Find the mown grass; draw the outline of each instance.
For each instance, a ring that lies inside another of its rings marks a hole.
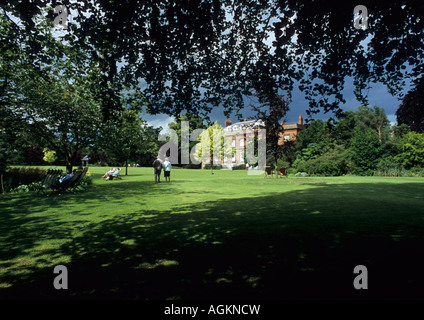
[[[423,298],[424,208],[424,178],[357,177],[353,176],[326,178],[290,178],[274,179],[248,175],[245,171],[215,171],[213,176],[209,170],[173,170],[171,183],[154,184],[153,170],[149,168],[129,168],[122,180],[103,181],[100,176],[109,168],[90,168],[95,183],[87,191],[47,197],[29,193],[1,195],[0,200],[0,296],[4,298],[28,297],[43,298],[181,299],[234,298],[290,299],[295,298]],[[69,274],[69,290],[56,291],[53,286],[53,267],[59,264],[67,266]],[[362,264],[369,270],[369,289],[360,291],[353,289],[354,266]]]

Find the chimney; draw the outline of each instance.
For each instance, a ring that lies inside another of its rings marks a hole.
[[[232,124],[231,120],[227,120],[229,119],[225,120],[225,127],[227,127],[231,125]]]
[[[303,125],[303,119],[302,115],[299,115],[299,124],[302,125]]]

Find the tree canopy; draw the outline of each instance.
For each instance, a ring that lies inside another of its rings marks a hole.
[[[64,0],[59,4],[64,4],[70,13],[67,30],[63,32],[63,41],[90,52],[90,59],[98,64],[101,70],[100,89],[98,95],[102,102],[102,114],[107,121],[119,107],[119,93],[125,89],[140,94],[149,102],[148,111],[153,114],[158,113],[177,115],[184,111],[206,115],[216,106],[223,106],[226,114],[244,107],[243,96],[290,90],[297,81],[309,102],[309,113],[322,111],[340,113],[340,104],[345,101],[342,92],[347,78],[353,78],[356,97],[366,105],[366,92],[372,82],[383,82],[392,94],[401,95],[406,80],[420,77],[423,72],[424,44],[422,40],[424,6],[422,1],[380,1],[370,0],[361,2],[368,10],[368,29],[354,28],[354,3],[333,1],[264,0],[258,1],[223,0],[137,1],[95,0],[80,2]],[[53,0],[28,1],[12,0],[2,6],[2,14],[19,18],[21,24],[14,26],[14,37],[19,38],[22,45],[29,49],[36,65],[48,56],[42,41],[44,36],[37,25],[37,17],[43,14],[48,16],[52,24],[55,17],[54,8],[60,2]]]
[[[424,76],[418,82],[416,86],[404,97],[401,104],[396,112],[397,120],[399,124],[405,124],[409,126],[411,130],[418,132],[424,133]]]

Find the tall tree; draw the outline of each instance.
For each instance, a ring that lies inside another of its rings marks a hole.
[[[396,112],[397,120],[398,124],[405,124],[409,126],[411,130],[421,133],[424,133],[424,77],[422,77],[417,83],[415,87],[404,97],[401,104]]]
[[[311,121],[308,125],[305,130],[302,130],[296,140],[296,144],[298,149],[302,149],[307,148],[311,143],[315,144],[320,152],[324,152],[326,150],[322,150],[331,143],[332,137],[331,139],[330,123],[320,119],[316,119]]]
[[[63,0],[72,16],[63,40],[91,51],[93,59],[103,71],[98,98],[102,98],[102,111],[106,120],[122,107],[119,103],[119,93],[127,86],[146,97],[149,112],[177,115],[184,111],[208,114],[214,106],[223,105],[227,113],[242,108],[244,95],[253,95],[262,87],[292,89],[295,82],[300,80],[300,87],[309,101],[309,113],[322,111],[340,113],[340,104],[344,102],[343,91],[347,77],[354,78],[355,94],[366,105],[366,92],[372,82],[383,82],[393,95],[401,96],[405,79],[421,77],[423,72],[424,45],[422,41],[424,7],[421,1],[388,0],[378,1],[369,0],[362,3],[368,10],[368,28],[358,29],[354,27],[354,3],[320,0],[309,1],[289,0],[271,0],[255,1],[223,0],[139,1],[95,0],[83,2]],[[45,8],[52,8],[60,2],[54,0],[24,1],[13,0],[2,5],[3,12],[19,18],[26,36],[23,43],[31,49],[35,64],[45,55],[39,40],[44,36],[36,28],[37,20]],[[52,23],[55,16],[52,9],[49,14]]]
[[[206,163],[210,163],[211,167],[211,172],[213,175],[213,165],[221,164],[221,161],[225,154],[229,154],[229,150],[226,150],[229,146],[225,144],[225,139],[224,128],[217,123],[217,120],[213,125],[209,127],[200,134],[198,138],[198,142],[195,146],[195,159]]]
[[[182,134],[188,137],[194,130],[199,129],[206,129],[207,127],[205,123],[205,119],[203,117],[193,114],[183,113],[176,117],[174,121],[168,124],[168,127],[176,132],[178,138],[179,144],[177,141],[178,147],[178,163],[182,163],[181,151],[182,141]],[[182,132],[182,121],[188,121],[188,132]],[[197,141],[189,141],[188,146],[190,151],[197,143]]]
[[[142,132],[145,124],[136,111],[129,109],[125,109],[119,114],[120,118],[115,121],[109,120],[102,124],[101,129],[102,136],[99,142],[110,156],[109,157],[125,166],[125,175],[128,175],[128,163],[130,158],[134,159],[138,150],[138,146],[143,141]]]
[[[408,169],[409,169],[415,166],[422,167],[424,166],[424,133],[410,132],[403,136],[402,141],[402,152],[395,156],[395,159]]]
[[[38,30],[43,37],[36,39],[31,34],[25,35],[22,29],[18,26],[6,15],[2,15],[0,29],[2,36],[11,32],[17,33],[17,38],[1,47],[3,52],[1,70],[1,84],[0,109],[2,126],[10,130],[24,142],[53,150],[66,165],[69,171],[75,163],[76,156],[81,149],[90,145],[96,139],[97,131],[101,119],[100,114],[99,104],[93,95],[91,88],[95,86],[99,72],[95,64],[90,63],[85,52],[60,42],[53,36],[51,27],[44,18],[39,24]],[[45,49],[39,57],[34,58],[32,48],[28,46],[30,42]],[[23,43],[17,43],[21,38]]]
[[[361,130],[365,130],[369,128],[375,130],[378,134],[380,142],[382,142],[386,140],[389,132],[390,126],[389,120],[388,120],[386,115],[384,109],[375,106],[371,108],[367,106],[360,106],[355,113],[355,126],[360,128]]]
[[[92,144],[96,140],[97,132],[101,120],[98,105],[89,92],[84,89],[83,83],[77,82],[70,84],[68,79],[59,79],[50,75],[44,75],[44,77],[26,76],[22,74],[19,90],[19,98],[15,99],[16,107],[11,106],[9,110],[15,120],[19,120],[27,132],[27,139],[56,152],[57,156],[64,161],[69,172],[76,163],[76,156],[80,150]]]
[[[274,167],[277,168],[277,162],[281,157],[283,149],[279,142],[285,131],[281,122],[289,109],[289,105],[291,102],[291,92],[288,90],[286,98],[282,95],[272,93],[271,90],[258,95],[259,105],[255,106],[251,106],[252,110],[257,114],[252,118],[264,121],[266,132],[266,145],[267,159],[269,158],[273,163]]]
[[[355,166],[355,173],[362,175],[367,175],[371,174],[376,167],[377,163],[382,152],[382,144],[380,143],[378,135],[376,131],[369,128],[365,130],[361,130],[360,128],[356,128],[354,135],[352,139],[350,150],[352,160]]]
[[[355,113],[350,110],[343,113],[336,123],[334,129],[332,133],[333,136],[336,140],[338,144],[344,145],[345,147],[349,147],[352,138],[354,133],[356,123],[355,120]]]

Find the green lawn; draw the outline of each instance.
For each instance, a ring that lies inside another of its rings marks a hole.
[[[173,169],[171,183],[154,184],[153,168],[128,168],[129,175],[120,180],[104,181],[100,177],[109,168],[90,168],[94,181],[87,191],[46,197],[30,193],[0,195],[0,297],[154,299],[251,298],[273,299],[314,298],[424,298],[424,178],[353,177],[265,179],[261,176],[250,176],[244,171],[211,171]],[[53,286],[53,267],[59,264],[66,265],[69,273],[69,290],[56,291]],[[366,265],[369,276],[369,290],[354,290],[355,265]]]

